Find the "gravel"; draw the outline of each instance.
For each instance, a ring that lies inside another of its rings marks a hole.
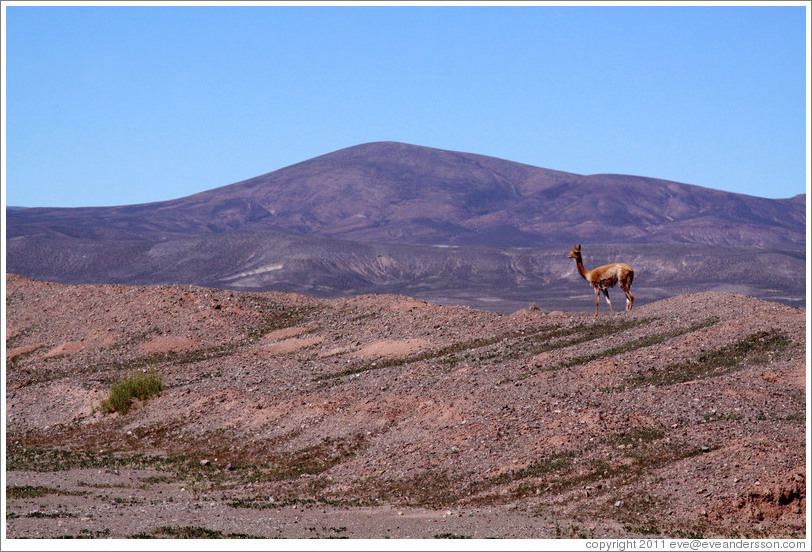
[[[7,537],[170,538],[174,537],[393,538],[569,538],[647,536],[805,537],[805,310],[728,293],[689,294],[658,301],[615,316],[527,309],[508,315],[462,307],[442,306],[407,297],[371,295],[329,300],[282,293],[246,293],[185,286],[60,285],[6,275]],[[134,404],[125,415],[97,411],[115,379],[127,372],[156,370],[162,377],[162,394]]]

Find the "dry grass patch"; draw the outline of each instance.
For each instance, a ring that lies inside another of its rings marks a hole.
[[[124,414],[128,411],[132,403],[133,399],[146,400],[151,397],[160,395],[163,389],[163,383],[160,375],[155,370],[148,372],[130,372],[114,382],[107,398],[101,402],[99,407],[101,411],[109,413],[114,411]]]

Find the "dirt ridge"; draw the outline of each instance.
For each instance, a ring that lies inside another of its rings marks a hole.
[[[805,537],[805,310],[729,293],[694,293],[654,302],[615,316],[526,309],[507,315],[464,307],[442,306],[403,296],[368,295],[329,300],[284,293],[250,293],[186,286],[62,285],[6,275],[7,532],[9,537],[113,537],[520,538],[662,536]],[[159,372],[165,387],[160,395],[136,404],[124,415],[96,410],[116,376],[138,370]]]

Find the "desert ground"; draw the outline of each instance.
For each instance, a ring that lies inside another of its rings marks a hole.
[[[685,294],[610,315],[604,303],[600,313],[549,311],[534,305],[511,314],[433,304],[403,296],[369,295],[332,300],[274,292],[252,293],[183,286],[62,285],[6,275],[6,538],[489,538],[750,537],[805,538],[806,310],[729,293]],[[124,414],[103,407],[116,380],[131,374],[158,375],[161,393],[133,401]]]

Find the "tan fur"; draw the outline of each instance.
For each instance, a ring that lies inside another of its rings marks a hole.
[[[613,315],[614,313],[608,293],[608,288],[613,287],[619,283],[627,298],[626,307],[627,311],[632,309],[634,298],[630,291],[634,276],[634,271],[629,265],[622,263],[617,263],[606,265],[590,270],[586,270],[583,265],[580,244],[575,246],[567,257],[576,259],[576,263],[579,274],[595,288],[595,302],[596,308],[594,317],[598,317],[599,296],[602,291]]]

